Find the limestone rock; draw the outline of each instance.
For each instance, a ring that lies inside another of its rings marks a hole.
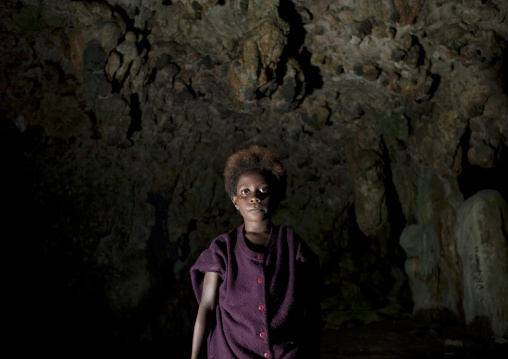
[[[508,114],[506,61],[508,1],[379,0],[327,0],[319,1],[227,0],[166,1],[118,0],[96,1],[25,0],[0,2],[0,144],[9,201],[17,231],[22,231],[38,259],[33,274],[42,289],[60,287],[70,302],[94,302],[97,317],[116,317],[108,328],[105,343],[120,337],[167,342],[167,333],[191,333],[196,309],[188,281],[188,268],[213,237],[241,223],[224,192],[221,175],[228,154],[252,144],[264,144],[280,153],[289,175],[287,197],[276,214],[277,222],[291,225],[319,253],[330,290],[352,282],[359,295],[346,297],[345,302],[361,298],[383,304],[397,296],[390,294],[396,275],[380,269],[403,265],[398,240],[408,256],[406,267],[416,310],[443,310],[462,315],[463,269],[457,251],[457,212],[464,199],[482,189],[495,189],[507,199]],[[477,304],[467,304],[467,313],[495,316]],[[80,314],[73,313],[68,321],[81,324]],[[135,314],[139,318],[126,324]]]
[[[495,153],[495,149],[490,146],[485,142],[481,141],[476,143],[468,150],[467,154],[468,160],[471,165],[478,165],[485,168],[490,168],[494,167]]]
[[[249,32],[243,42],[239,58],[233,61],[230,66],[229,73],[229,82],[233,93],[236,99],[241,102],[250,101],[254,101],[256,97],[256,91],[267,84],[270,74],[272,78],[286,41],[285,33],[282,27],[275,20],[270,17],[266,17],[258,21],[260,22]]]
[[[508,333],[508,281],[508,204],[497,191],[484,190],[467,199],[459,209],[457,215],[457,250],[462,263],[463,279],[463,307],[466,323],[477,326],[476,330],[491,330],[494,335],[507,337]]]
[[[400,240],[400,244],[404,249],[407,256],[405,267],[406,272],[409,278],[414,304],[413,311],[414,313],[424,310],[447,310],[452,312],[453,314],[458,315],[458,294],[455,288],[452,280],[445,268],[444,262],[440,255],[440,239],[438,234],[432,224],[408,225],[402,233]]]
[[[353,177],[356,219],[359,227],[365,235],[370,236],[384,228],[387,222],[387,217],[386,198],[384,182],[384,164],[382,159],[376,152],[363,150],[355,154],[355,149],[349,149],[348,161],[351,171]]]
[[[421,0],[413,1],[409,2],[401,0],[395,0],[394,5],[399,14],[399,18],[398,19],[401,24],[405,25],[414,23],[414,22],[418,15],[425,2],[425,1]]]
[[[137,47],[137,40],[136,35],[132,32],[128,32],[125,36],[125,41],[121,43],[116,47],[116,51],[111,54],[112,58],[110,62],[115,63],[119,57],[118,53],[122,55],[121,59],[121,64],[116,70],[114,74],[116,81],[122,82],[126,76],[131,73],[134,77],[139,69],[139,55]],[[110,72],[117,66],[107,66],[114,68],[109,70]]]
[[[264,90],[269,94],[272,89],[276,88],[275,92],[271,97],[271,101],[273,108],[280,110],[294,109],[304,97],[305,93],[305,76],[299,64],[295,59],[291,58],[285,63],[285,74],[281,85],[277,88],[275,84],[272,84],[272,88]],[[319,116],[317,117],[321,118],[323,117]]]
[[[109,81],[113,81],[115,79],[115,75],[120,67],[121,63],[121,57],[119,53],[115,51],[111,53],[105,66],[105,71]]]
[[[111,10],[106,4],[99,2],[71,2],[69,5],[69,19],[72,23],[74,28],[74,34],[71,36],[81,36],[85,44],[94,40],[98,42],[107,54],[118,44],[118,38],[124,34],[126,26],[122,18],[113,14]]]
[[[457,243],[455,230],[456,212],[463,200],[460,192],[456,183],[447,183],[434,174],[430,174],[427,169],[422,168],[418,174],[407,172],[405,173],[415,177],[417,195],[415,199],[416,203],[415,214],[405,212],[407,217],[416,216],[411,221],[417,223],[404,227],[400,239],[400,244],[404,250],[407,257],[405,265],[411,288],[414,304],[413,311],[443,311],[459,315],[461,284],[461,275],[460,260],[457,254]]]
[[[116,146],[127,140],[127,133],[130,125],[131,119],[129,116],[127,105],[118,95],[111,95],[97,100],[96,107],[99,115],[97,118],[97,131],[109,146]]]
[[[202,18],[202,14],[206,12],[218,2],[218,0],[182,0],[181,2],[184,4],[188,12],[194,17],[198,19]]]

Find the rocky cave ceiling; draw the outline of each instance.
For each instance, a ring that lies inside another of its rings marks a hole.
[[[493,294],[486,308],[478,308],[468,291],[467,263],[484,258],[479,273],[490,273],[489,252],[482,257],[481,228],[492,228],[487,243],[496,243],[493,252],[506,251],[508,160],[508,2],[502,1],[384,0],[380,1],[240,0],[153,1],[131,0],[84,1],[28,0],[1,2],[0,106],[2,159],[10,213],[9,222],[20,228],[38,267],[38,288],[63,294],[71,308],[85,300],[92,304],[88,314],[107,311],[114,322],[149,311],[163,335],[190,330],[193,310],[187,268],[213,237],[240,223],[222,187],[221,171],[228,154],[252,144],[263,144],[279,152],[289,173],[288,192],[275,220],[292,226],[320,255],[327,289],[324,307],[328,326],[340,326],[358,307],[376,317],[380,308],[409,305],[411,309],[445,309],[470,322],[478,316],[488,316],[493,332],[501,333],[508,328],[508,319],[492,314],[504,296]],[[482,278],[481,289],[505,291],[492,277],[507,278],[506,257],[499,258],[503,270]],[[484,216],[478,207],[483,204],[496,214]],[[473,230],[465,227],[471,222],[486,224]],[[41,302],[53,307],[52,293]]]

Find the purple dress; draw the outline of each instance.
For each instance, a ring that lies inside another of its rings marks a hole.
[[[191,269],[192,284],[198,303],[201,297],[205,272],[217,272],[220,277],[218,306],[216,308],[216,322],[208,338],[208,358],[220,359],[245,358],[274,358],[278,359],[301,358],[319,358],[320,308],[317,287],[320,281],[318,258],[308,245],[287,226],[273,226],[267,243],[260,252],[253,251],[247,246],[243,226],[215,238],[208,249],[203,252]]]

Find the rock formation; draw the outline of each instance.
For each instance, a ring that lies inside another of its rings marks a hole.
[[[221,175],[226,157],[234,151],[256,143],[268,146],[280,153],[288,171],[288,191],[275,220],[293,227],[320,255],[326,287],[323,303],[327,326],[339,326],[352,315],[366,322],[388,307],[418,312],[448,312],[467,324],[486,317],[493,334],[506,335],[507,310],[501,306],[506,287],[496,282],[507,276],[506,268],[490,266],[486,258],[506,248],[506,231],[500,228],[502,199],[508,200],[508,2],[499,0],[420,1],[200,0],[111,0],[91,1],[21,0],[0,3],[1,155],[9,225],[31,258],[26,266],[33,285],[24,298],[34,291],[42,294],[32,314],[58,323],[57,334],[66,335],[80,322],[80,335],[146,343],[190,334],[196,309],[187,270],[213,237],[241,223],[223,190]],[[498,192],[495,206],[481,205],[494,200],[482,190]],[[479,270],[489,287],[477,287]],[[483,289],[492,287],[501,288],[489,297]],[[468,223],[476,223],[476,230],[467,229]],[[490,231],[489,221],[498,221]]]
[[[484,326],[479,328],[487,332],[492,331],[493,334],[506,337],[508,333],[508,303],[505,299],[508,293],[508,232],[507,223],[508,205],[498,192],[489,190],[479,192],[465,201],[459,209],[457,220],[457,251],[461,259],[463,276],[463,307],[466,323]]]

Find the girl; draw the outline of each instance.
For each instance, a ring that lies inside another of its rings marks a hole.
[[[288,226],[272,224],[271,216],[284,194],[285,171],[280,161],[274,153],[263,147],[255,146],[236,153],[228,159],[224,173],[226,190],[236,208],[243,217],[244,223],[238,228],[221,235],[213,240],[209,248],[203,252],[191,269],[192,284],[199,306],[192,343],[192,359],[204,357],[220,359],[269,358],[283,359],[296,358],[319,358],[319,340],[321,317],[317,286],[320,282],[318,258],[306,243]]]

